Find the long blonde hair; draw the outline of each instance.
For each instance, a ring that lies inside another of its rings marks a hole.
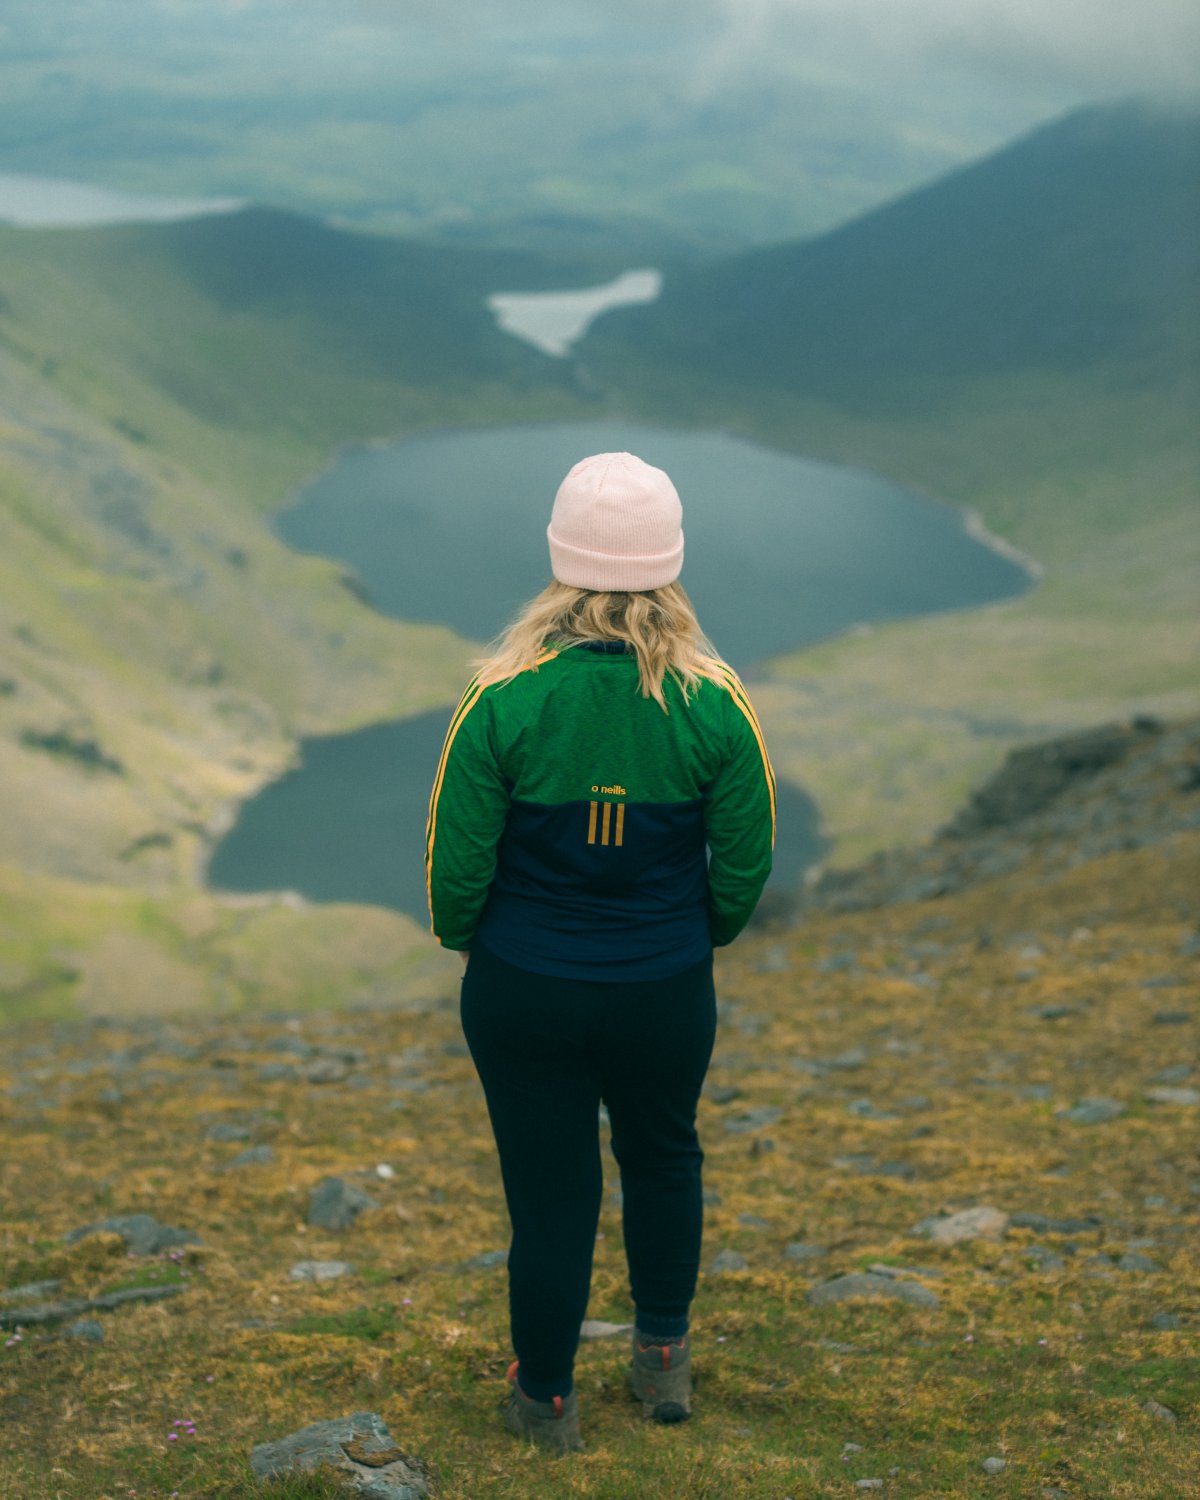
[[[536,670],[539,655],[546,649],[560,649],[588,641],[620,641],[631,647],[637,656],[642,697],[652,697],[668,712],[662,684],[668,675],[679,685],[685,698],[722,663],[702,631],[689,597],[678,581],[644,592],[598,592],[574,587],[555,580],[529,602],[485,655],[473,662],[483,683],[504,682],[526,669]]]

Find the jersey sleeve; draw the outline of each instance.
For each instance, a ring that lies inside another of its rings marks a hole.
[[[721,683],[727,691],[727,756],[705,795],[705,818],[709,857],[708,871],[710,931],[713,946],[726,946],[742,931],[753,912],[771,869],[775,832],[775,778],[760,727],[741,681],[730,671]]]
[[[499,764],[490,699],[476,681],[472,683],[458,706],[449,726],[431,795],[426,835],[426,879],[432,931],[441,945],[458,951],[469,949],[495,873],[497,849],[505,824],[510,802],[510,787]]]

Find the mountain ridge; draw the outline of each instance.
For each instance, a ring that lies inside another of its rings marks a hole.
[[[610,369],[619,350],[702,369],[711,376],[859,404],[908,380],[944,380],[1031,367],[1072,371],[1118,359],[1128,360],[1144,379],[1196,372],[1200,357],[1200,199],[1200,110],[1155,110],[1130,103],[1073,112],[998,151],[814,239],[755,249],[668,279],[659,302],[647,308],[612,310],[597,321],[579,350],[583,359]]]

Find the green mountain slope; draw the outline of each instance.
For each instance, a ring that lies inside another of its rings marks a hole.
[[[1200,335],[1200,115],[1127,106],[1079,111],[1001,151],[816,240],[745,253],[700,270],[676,274],[651,310],[613,312],[597,326],[590,345],[598,351],[625,344],[667,362],[697,365],[713,377],[860,403],[911,390],[913,384],[1032,369],[1074,373],[1119,360],[1144,380],[1196,369]]]
[[[647,419],[719,424],[798,452],[871,468],[976,513],[989,530],[1040,563],[1041,585],[1021,600],[971,613],[889,625],[779,660],[757,694],[780,767],[815,793],[839,862],[928,833],[1015,742],[1134,712],[1193,713],[1200,624],[1196,608],[1200,450],[1194,418],[1200,386],[1197,163],[1200,115],[1153,113],[1132,105],[1080,111],[992,157],[816,241],[736,257],[670,280],[658,305],[606,314],[580,348],[590,379],[621,390],[625,408]]]
[[[294,554],[270,533],[264,518],[343,441],[462,422],[578,415],[560,366],[498,331],[482,300],[488,290],[580,272],[507,256],[453,254],[340,232],[289,215],[251,211],[188,224],[72,232],[0,231],[0,1006],[43,1010],[72,996],[89,1005],[133,1004],[153,972],[173,995],[213,999],[259,992],[282,955],[308,953],[310,977],[340,953],[303,914],[261,903],[225,904],[196,890],[202,851],[238,801],[290,764],[298,737],[422,710],[454,697],[470,649],[446,630],[404,625],[367,609],[337,564]],[[415,953],[416,925],[389,918],[383,947],[402,967]],[[356,917],[339,928],[369,971],[381,944]],[[231,982],[229,960],[200,950],[235,933],[244,973]]]

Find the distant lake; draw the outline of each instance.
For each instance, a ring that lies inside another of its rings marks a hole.
[[[376,608],[400,618],[446,624],[468,639],[487,641],[550,577],[545,531],[556,487],[573,462],[596,451],[631,451],[670,473],[684,502],[684,582],[717,649],[745,676],[773,656],[870,622],[967,607],[1014,596],[1030,586],[1030,572],[974,534],[958,511],[867,473],[797,458],[717,432],[675,431],[608,422],[438,432],[392,444],[349,448],[278,517],[277,532],[296,550],[338,558],[353,569]],[[424,920],[423,841],[429,786],[451,710],[342,735],[303,741],[301,765],[248,802],[210,861],[210,884],[233,890],[293,889],[313,899],[365,901],[395,907]],[[774,885],[792,887],[822,852],[815,808],[800,787],[781,787]]]
[[[0,222],[23,228],[65,228],[127,223],[174,221],[208,214],[230,212],[242,206],[242,200],[174,197],[133,193],[68,179],[25,174],[0,172]]]
[[[612,308],[648,303],[660,296],[663,275],[655,269],[630,270],[607,284],[580,289],[535,293],[495,293],[486,300],[502,329],[530,343],[551,356],[566,357],[571,346],[601,313]]]

